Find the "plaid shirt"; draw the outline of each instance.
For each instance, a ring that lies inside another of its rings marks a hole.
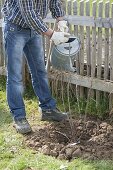
[[[48,12],[48,10],[49,8],[52,14],[53,18],[56,18],[64,16],[64,12],[61,7],[61,3],[60,0],[5,0],[4,6],[3,6],[2,10],[4,18],[5,18],[9,21],[11,21],[11,22],[21,26],[25,28],[30,28],[38,32],[45,32],[48,30],[48,26],[43,22],[43,18],[45,18]]]

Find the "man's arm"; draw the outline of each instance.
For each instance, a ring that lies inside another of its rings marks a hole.
[[[43,21],[39,14],[36,13],[34,9],[34,5],[35,5],[32,0],[19,0],[19,5],[21,12],[23,16],[23,17],[30,28],[31,28],[37,32],[39,32],[39,30],[45,35],[49,36],[52,40],[54,43],[55,44],[57,45],[61,43],[67,42],[69,38],[69,34],[67,33],[59,32],[55,32],[51,29],[47,27],[47,26]],[[59,16],[56,18],[58,18],[63,16]]]
[[[53,30],[48,28],[49,27],[45,24],[40,16],[40,14],[37,14],[34,10],[34,5],[35,5],[32,0],[19,0],[19,5],[22,15],[29,27],[36,31],[36,32],[40,32],[39,31],[48,36],[51,37],[53,33]]]
[[[57,19],[57,21],[62,21],[63,19],[63,17],[65,14],[64,10],[62,9],[62,5],[60,0],[50,0],[49,7],[50,10],[52,14],[52,17]]]

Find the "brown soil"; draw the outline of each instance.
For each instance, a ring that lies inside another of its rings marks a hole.
[[[33,128],[34,132],[31,134],[25,137],[25,143],[30,147],[36,150],[36,151],[44,153],[44,154],[53,156],[60,159],[65,159],[69,160],[80,157],[84,159],[92,160],[103,159],[108,159],[113,160],[113,123],[110,123],[110,121],[104,121],[91,119],[91,118],[84,121],[84,119],[78,119],[80,118],[73,120],[59,123],[53,122],[55,123],[49,123],[47,122],[43,124],[45,125],[35,126]]]

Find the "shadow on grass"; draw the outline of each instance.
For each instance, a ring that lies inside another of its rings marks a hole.
[[[25,98],[27,99],[36,98],[36,96],[33,89],[31,81],[27,81],[26,84],[24,95]],[[0,74],[0,91],[1,91],[5,92],[6,90],[6,76],[1,76]]]
[[[7,107],[6,109],[2,106],[0,106],[0,126],[7,124],[10,124],[12,121],[11,115],[10,114],[8,110],[7,111]]]
[[[5,91],[6,89],[6,76],[0,76],[0,91]]]
[[[31,81],[27,82],[26,83],[25,92],[24,93],[24,97],[26,100],[33,99],[37,99],[37,98],[34,92]]]
[[[5,125],[3,124],[8,124],[12,122],[11,115],[10,115],[8,107],[6,101],[6,76],[0,76],[0,126]]]

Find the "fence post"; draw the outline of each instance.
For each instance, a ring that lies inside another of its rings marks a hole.
[[[86,27],[86,48],[87,62],[87,75],[90,76],[91,72],[91,54],[90,56],[91,52],[90,41],[90,27]],[[90,16],[90,1],[88,0],[86,2],[86,16]]]

